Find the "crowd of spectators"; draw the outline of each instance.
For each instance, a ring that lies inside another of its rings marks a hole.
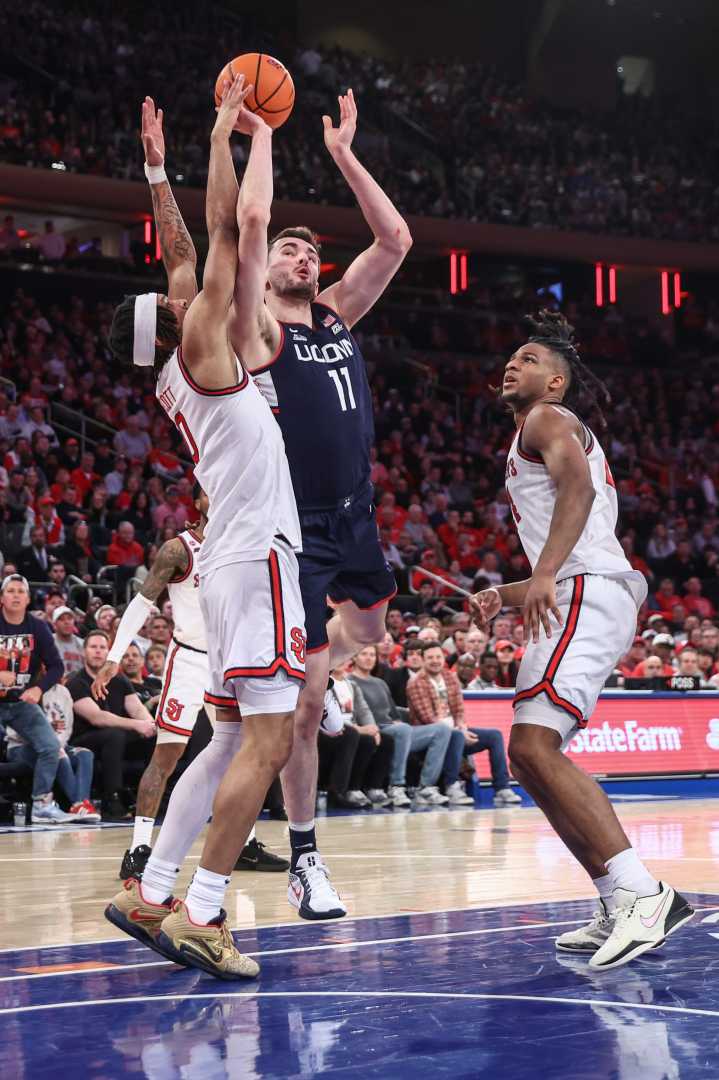
[[[417,63],[408,59],[391,62],[365,55],[274,41],[251,19],[185,2],[147,6],[53,5],[44,0],[32,1],[0,17],[3,50],[15,57],[13,72],[0,79],[0,151],[4,161],[128,179],[142,179],[142,160],[137,134],[139,104],[148,92],[166,109],[169,138],[168,164],[176,183],[205,186],[211,86],[227,58],[228,40],[252,40],[254,47],[276,52],[290,65],[297,88],[295,112],[275,141],[275,195],[284,198],[349,206],[353,198],[322,147],[321,115],[336,106],[336,95],[352,85],[359,101],[362,123],[358,139],[360,154],[403,212],[539,227],[565,228],[698,241],[719,239],[718,190],[716,186],[717,130],[713,116],[686,114],[675,104],[623,97],[611,113],[579,113],[532,99],[526,88],[479,64],[446,59]],[[42,238],[56,259],[58,239]],[[238,141],[234,151],[240,164],[247,149]],[[167,48],[168,25],[172,28],[173,48]],[[71,77],[65,62],[72,55]]]

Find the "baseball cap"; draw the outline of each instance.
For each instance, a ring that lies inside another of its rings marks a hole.
[[[62,605],[57,607],[52,614],[52,619],[53,625],[62,615],[69,614],[74,617],[74,612],[67,605]]]
[[[0,595],[4,592],[6,587],[12,582],[17,582],[22,583],[29,594],[30,590],[29,584],[26,578],[22,575],[18,573],[13,573],[4,578],[0,587]]]
[[[107,611],[111,611],[114,617],[117,614],[116,609],[111,605],[107,604],[103,604],[95,613],[95,619],[97,619],[103,612]]]
[[[43,505],[54,505],[54,501],[49,494],[44,494],[38,501],[38,505],[42,506]]]
[[[406,627],[404,631],[408,634],[413,633],[420,633],[420,626],[412,624]]]
[[[647,623],[648,627],[657,622],[664,622],[665,620],[664,616],[657,613],[655,613],[648,617]]]
[[[78,439],[74,437],[71,437],[66,440],[65,444],[66,446],[71,445],[79,445],[79,443]]]
[[[656,635],[656,632],[652,629],[647,629],[642,633],[641,638],[646,642],[652,642]]]
[[[660,633],[655,636],[652,642],[653,646],[662,645],[673,647],[675,643],[673,636],[667,633]]]
[[[517,647],[514,642],[507,639],[502,639],[497,641],[495,645],[495,652],[505,649],[509,648],[515,651]]]

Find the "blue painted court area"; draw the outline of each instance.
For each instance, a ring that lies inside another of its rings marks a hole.
[[[241,1078],[356,1077],[390,1080],[415,1076],[465,1078],[484,1076],[563,1080],[688,1080],[719,1077],[719,896],[695,896],[696,918],[666,946],[618,970],[593,975],[583,959],[556,955],[553,936],[586,919],[593,905],[581,902],[401,915],[324,924],[301,923],[235,934],[240,948],[261,958],[262,972],[257,983],[221,983],[200,973],[174,967],[130,940],[36,950],[16,950],[0,953],[0,1075],[6,1077],[146,1078],[152,1080]]]

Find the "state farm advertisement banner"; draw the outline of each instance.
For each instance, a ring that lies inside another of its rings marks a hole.
[[[698,772],[719,772],[719,695],[708,693],[694,695],[654,695],[643,697],[603,695],[587,728],[577,734],[569,745],[568,756],[589,773],[611,775]],[[497,728],[502,731],[507,746],[513,713],[511,696],[487,694],[465,695],[465,718],[469,726]],[[474,755],[473,761],[480,779],[490,779],[489,755],[485,752]]]

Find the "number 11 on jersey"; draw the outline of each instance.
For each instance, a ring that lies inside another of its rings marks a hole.
[[[348,368],[346,366],[338,370],[331,370],[327,372],[328,376],[332,379],[336,387],[338,394],[342,411],[347,411],[348,409],[356,409],[356,402],[354,396]],[[347,395],[345,392],[340,375],[346,385]]]

